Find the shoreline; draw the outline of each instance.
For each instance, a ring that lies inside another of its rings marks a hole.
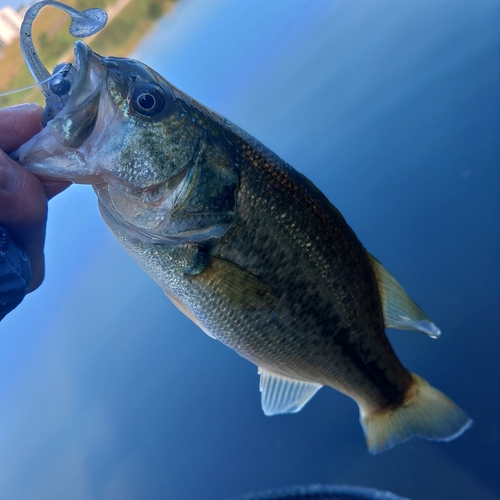
[[[108,22],[103,31],[84,40],[96,52],[119,57],[126,57],[135,49],[143,38],[156,24],[161,18],[175,6],[177,0],[149,0],[140,3],[136,0],[120,0],[113,2],[108,1],[101,2],[109,17]],[[68,29],[70,19],[67,14],[53,8],[42,10],[34,25],[34,42],[40,57],[49,71],[61,62],[70,62],[74,59],[73,46],[76,39],[69,34]],[[6,46],[0,59],[4,68],[8,68],[0,82],[0,93],[28,87],[34,83],[19,46],[19,37],[9,45]],[[45,100],[38,87],[25,90],[0,97],[0,107],[6,107],[28,102],[34,102],[44,106]],[[77,0],[68,0],[67,5],[75,6]],[[56,22],[61,27],[54,32],[52,28]]]

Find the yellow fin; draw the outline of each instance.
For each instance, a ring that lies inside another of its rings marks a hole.
[[[371,414],[361,411],[360,420],[365,433],[368,448],[370,452],[375,454],[407,440],[414,436],[430,440],[441,441],[450,441],[458,437],[471,426],[472,420],[452,401],[442,393],[428,384],[424,379],[412,373],[414,382],[402,404],[389,410]]]
[[[439,337],[441,333],[440,329],[430,320],[420,308],[416,305],[397,281],[382,265],[377,259],[369,255],[377,280],[383,308],[385,326],[391,328],[413,330],[422,332],[434,338]]]

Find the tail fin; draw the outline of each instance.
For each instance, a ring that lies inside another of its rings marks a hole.
[[[361,423],[364,430],[369,451],[374,454],[381,452],[409,439],[414,436],[430,440],[443,441],[450,441],[458,437],[471,426],[472,420],[452,401],[439,391],[431,386],[422,378],[412,373],[414,382],[405,401],[399,406],[384,412],[370,414],[361,412]]]

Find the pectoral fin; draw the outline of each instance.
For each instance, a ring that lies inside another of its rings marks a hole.
[[[185,275],[194,287],[198,287],[208,295],[222,299],[228,307],[234,308],[238,307],[250,312],[260,309],[272,310],[277,302],[277,298],[270,287],[256,276],[231,262],[200,251],[186,270]],[[209,336],[216,339],[216,335],[197,318],[192,310],[170,291],[163,290],[177,308],[205,332]]]
[[[441,331],[410,298],[394,277],[384,268],[380,262],[370,255],[373,268],[377,278],[379,291],[381,297],[384,315],[385,326],[390,328],[414,330],[422,332],[434,338],[440,337]]]
[[[203,253],[201,252],[193,269],[187,270],[187,274],[192,282],[204,287],[225,300],[230,304],[236,305],[246,310],[251,310],[260,309],[264,307],[272,309],[277,302],[277,298],[273,292],[272,288],[255,275],[232,262]]]
[[[261,400],[262,408],[265,414],[269,416],[278,414],[289,413],[295,413],[301,410],[304,406],[322,386],[321,384],[305,382],[277,375],[260,368],[259,367]]]

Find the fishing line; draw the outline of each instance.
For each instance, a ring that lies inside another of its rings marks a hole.
[[[66,69],[63,65],[57,72],[50,76],[46,79],[42,81],[26,87],[13,90],[1,93],[0,92],[0,97],[1,97],[28,90],[41,85],[48,82],[60,74]]]

